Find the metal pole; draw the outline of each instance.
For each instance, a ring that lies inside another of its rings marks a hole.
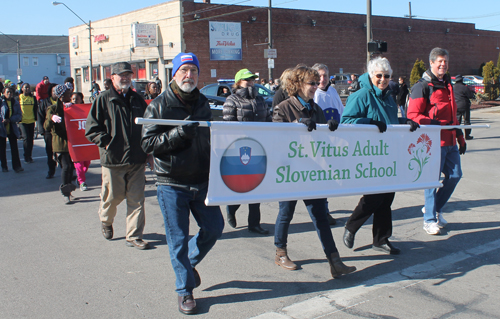
[[[269,0],[268,15],[268,49],[272,49],[272,0]],[[268,70],[268,75],[269,75],[268,79],[272,79],[273,75],[273,70],[274,69],[270,68]]]
[[[92,41],[91,26],[91,22],[89,19],[89,25],[88,23],[89,31],[89,52],[90,72],[89,76],[91,87],[92,89],[93,73],[92,54]]]
[[[17,52],[18,66],[18,70],[22,69],[21,68],[20,59],[20,45],[19,40],[15,41],[17,42]],[[21,75],[19,74],[17,74],[18,82],[21,80]]]
[[[367,54],[367,66],[370,59],[370,53],[368,50],[368,42],[370,42],[372,40],[371,35],[371,0],[367,0],[367,42],[366,46]]]

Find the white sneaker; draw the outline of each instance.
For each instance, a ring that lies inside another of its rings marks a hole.
[[[85,183],[81,183],[80,186],[80,190],[83,191],[87,191],[88,189],[86,183],[84,182]]]
[[[448,223],[444,218],[442,214],[443,213],[437,212],[436,214],[437,220],[437,224],[439,228],[444,228]]]
[[[436,214],[437,224],[439,228],[444,228],[448,223],[443,217],[441,212],[436,212]],[[425,207],[422,207],[422,213],[425,214]]]
[[[438,235],[441,233],[438,223],[434,222],[428,223],[424,222],[424,224],[423,229],[428,233],[426,234],[434,235]]]

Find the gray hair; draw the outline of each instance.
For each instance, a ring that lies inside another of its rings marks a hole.
[[[376,71],[382,71],[387,72],[392,76],[393,71],[387,58],[377,57],[368,62],[367,69],[370,77],[374,76]]]
[[[317,63],[313,65],[312,68],[313,69],[319,72],[319,70],[324,70],[329,76],[329,71],[328,67],[324,64],[320,63]]]
[[[441,56],[445,56],[449,58],[449,53],[446,49],[442,49],[442,48],[437,47],[433,49],[432,49],[429,56],[429,61],[434,62],[435,62],[438,57]]]

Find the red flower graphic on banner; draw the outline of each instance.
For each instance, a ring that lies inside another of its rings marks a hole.
[[[411,170],[417,170],[417,176],[414,182],[418,180],[422,173],[423,168],[428,161],[430,157],[431,153],[430,152],[432,144],[432,141],[426,133],[419,135],[421,136],[417,139],[417,143],[416,145],[412,143],[409,145],[408,150],[409,154],[413,156],[409,163],[408,168]]]

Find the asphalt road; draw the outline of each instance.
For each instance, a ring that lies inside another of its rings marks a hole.
[[[386,256],[371,249],[371,218],[357,234],[353,251],[342,245],[343,226],[360,196],[329,198],[329,205],[339,223],[331,229],[344,262],[357,267],[359,271],[339,279],[332,279],[318,239],[304,205],[300,203],[289,231],[289,255],[301,268],[296,271],[287,271],[274,264],[273,226],[278,210],[277,203],[262,204],[262,226],[270,230],[270,236],[260,236],[249,233],[246,228],[247,206],[242,206],[237,214],[238,228],[234,229],[227,225],[220,240],[198,268],[203,284],[194,292],[202,318],[500,318],[500,223],[499,219],[500,203],[500,107],[472,111],[472,124],[490,124],[492,128],[473,130],[474,140],[468,142],[468,151],[462,158],[464,176],[444,210],[444,216],[449,222],[444,235],[428,236],[422,229],[423,190],[397,193],[393,206],[394,230],[392,240],[403,252],[398,256]],[[153,176],[148,172],[146,190],[146,225],[144,239],[150,242],[154,249],[142,251],[125,246],[125,206],[121,205],[114,225],[116,238],[109,242],[102,237],[97,213],[101,181],[99,161],[92,162],[87,178],[88,192],[75,191],[76,201],[71,205],[65,205],[59,191],[60,169],[55,178],[47,181],[43,139],[36,139],[33,164],[24,164],[25,171],[17,174],[12,171],[0,174],[0,318],[185,318],[178,311],[174,285],[175,279],[168,255],[168,246],[165,240],[162,216],[157,203]],[[191,228],[192,235],[197,229],[193,221]]]

